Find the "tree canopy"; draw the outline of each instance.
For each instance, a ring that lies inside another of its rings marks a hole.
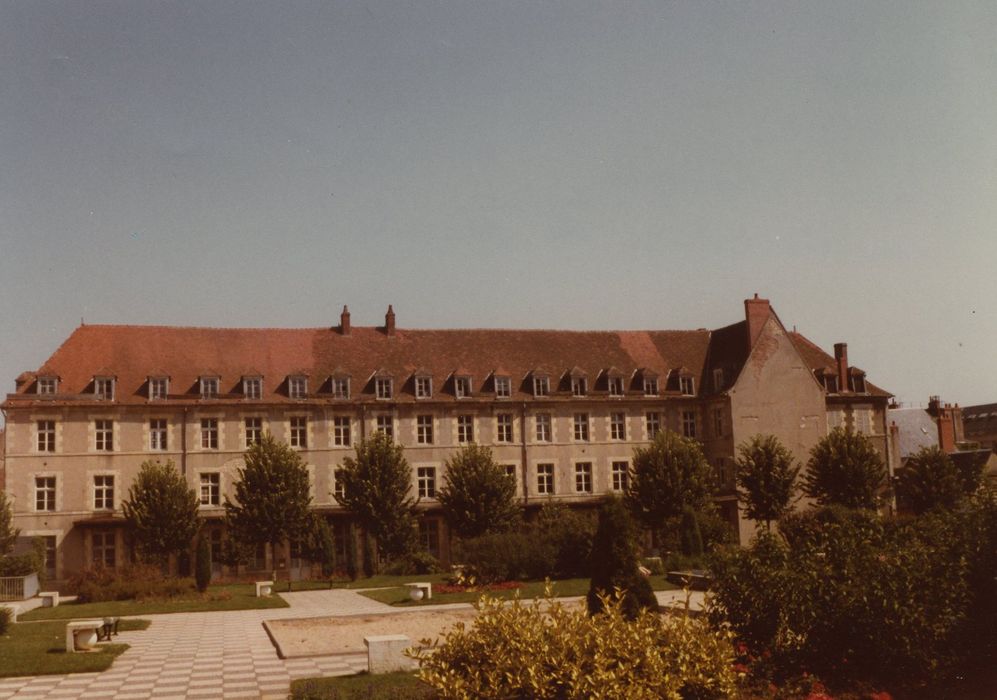
[[[850,508],[874,509],[878,506],[880,494],[886,483],[887,472],[883,461],[867,437],[848,428],[836,428],[815,445],[811,452],[803,482],[803,491],[821,505],[840,505]]]
[[[515,502],[515,481],[507,475],[503,467],[495,463],[491,449],[471,444],[457,452],[447,461],[443,486],[436,495],[450,528],[461,538],[471,538],[490,533],[508,530],[520,520],[520,508]]]
[[[337,475],[342,485],[341,493],[335,495],[336,500],[355,515],[360,524],[376,541],[381,550],[390,558],[400,557],[414,549],[416,534],[415,498],[410,495],[412,483],[412,470],[404,456],[402,447],[380,430],[356,444],[356,458],[346,457]]]
[[[635,542],[636,535],[632,520],[623,502],[615,497],[609,497],[600,508],[597,527],[591,549],[591,579],[586,604],[591,615],[603,611],[603,604],[600,596],[613,595],[617,589],[622,593],[621,608],[625,616],[630,619],[635,618],[642,607],[657,611],[657,601],[649,581],[639,573]]]
[[[909,458],[894,480],[899,506],[918,515],[933,509],[952,509],[965,497],[974,491],[979,483],[979,475],[962,474],[949,456],[937,446],[924,447]]]
[[[4,556],[13,550],[14,544],[21,530],[13,526],[13,520],[12,505],[4,491],[0,490],[0,556]]]
[[[745,512],[748,518],[763,522],[768,530],[772,521],[779,520],[790,508],[794,494],[797,489],[796,480],[801,467],[794,463],[793,455],[775,436],[758,434],[739,446],[736,464],[736,480],[739,498],[745,505]]]
[[[200,526],[198,515],[199,500],[195,491],[188,485],[171,460],[163,464],[153,459],[143,463],[122,504],[122,508],[137,549],[142,557],[163,564],[172,553],[179,553],[187,549]]]
[[[626,504],[636,519],[649,529],[655,530],[662,527],[670,520],[678,518],[686,506],[700,511],[709,503],[714,486],[714,476],[698,442],[669,431],[661,431],[647,448],[635,448],[631,482],[625,496]]]

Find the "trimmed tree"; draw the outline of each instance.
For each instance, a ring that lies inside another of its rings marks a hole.
[[[898,500],[901,507],[918,515],[933,509],[941,509],[952,510],[973,489],[972,480],[965,480],[950,457],[937,446],[923,448],[909,458],[903,468],[895,478],[895,484]]]
[[[13,518],[12,505],[5,492],[0,489],[0,556],[4,556],[12,551],[16,540],[21,530],[13,526]]]
[[[377,431],[356,445],[356,458],[345,457],[341,470],[337,473],[342,485],[341,493],[335,495],[337,502],[353,513],[363,530],[375,539],[379,548],[391,560],[415,550],[417,522],[415,512],[416,499],[411,496],[412,470],[404,456],[402,447],[381,431]],[[372,553],[366,558],[373,566]]]
[[[234,484],[235,502],[226,497],[224,505],[227,527],[233,538],[256,545],[269,543],[276,568],[276,553],[278,544],[308,531],[312,523],[311,501],[308,472],[300,455],[285,444],[274,439],[269,433],[265,433],[259,442],[251,446],[245,453],[245,467],[238,469],[238,478]],[[276,570],[273,575],[276,583]]]
[[[212,568],[210,545],[206,534],[202,533],[198,540],[195,559],[195,581],[198,591],[203,593],[207,588],[211,580]]]
[[[593,615],[602,611],[604,606],[600,596],[613,596],[618,590],[622,596],[621,608],[627,619],[634,619],[642,607],[657,610],[657,601],[648,579],[640,574],[635,544],[636,534],[634,524],[623,502],[619,498],[609,497],[600,508],[597,528],[592,547],[590,588],[587,595],[588,612]]]
[[[736,462],[736,479],[739,499],[744,503],[747,517],[764,523],[766,530],[770,530],[771,522],[779,520],[790,508],[797,487],[796,482],[801,467],[794,462],[793,454],[774,436],[758,434],[738,447],[739,456]]]
[[[122,508],[137,549],[141,557],[163,566],[167,563],[170,554],[179,554],[188,549],[200,526],[198,515],[199,500],[195,491],[188,485],[171,460],[163,464],[157,461],[150,460],[143,463],[137,476],[129,489],[127,498],[122,502]]]
[[[669,431],[661,431],[647,448],[637,448],[634,452],[632,478],[624,500],[634,518],[655,534],[670,522],[675,523],[686,507],[699,511],[709,504],[714,485],[714,475],[697,441]]]
[[[333,532],[327,520],[318,514],[313,514],[314,522],[310,533],[309,542],[310,557],[320,563],[323,577],[330,578],[334,572],[336,562],[335,541]]]
[[[461,538],[470,538],[511,529],[520,520],[520,508],[515,502],[515,483],[495,461],[489,448],[471,444],[457,452],[447,461],[443,487],[436,493],[449,527]]]
[[[839,505],[851,508],[874,509],[878,506],[880,493],[885,485],[887,473],[883,461],[870,442],[864,435],[854,432],[850,429],[836,428],[815,445],[811,452],[803,482],[803,492],[822,505]]]

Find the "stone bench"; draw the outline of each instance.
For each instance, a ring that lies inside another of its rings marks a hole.
[[[273,581],[257,581],[255,584],[255,597],[266,597],[271,595],[273,591],[274,583]]]
[[[45,591],[37,593],[42,602],[42,607],[57,607],[60,602],[60,595],[58,591]]]
[[[89,651],[97,642],[99,630],[105,625],[103,619],[95,619],[93,620],[83,620],[71,621],[67,623],[65,643],[67,653],[72,653],[80,651]]]
[[[708,589],[712,580],[712,576],[707,570],[682,570],[680,571],[669,571],[666,575],[666,580],[676,585],[694,590],[704,591]]]
[[[432,598],[432,584],[429,582],[415,582],[403,584],[410,590],[409,591],[410,598],[415,601],[421,600],[424,598],[428,600]]]
[[[410,638],[404,635],[382,635],[365,637],[364,641],[368,655],[368,673],[373,674],[380,674],[411,670],[415,665],[415,661],[405,656],[403,651],[412,646]]]

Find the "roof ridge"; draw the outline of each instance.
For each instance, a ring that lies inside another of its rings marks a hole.
[[[655,329],[651,328],[641,329],[632,328],[616,329],[571,329],[547,328],[471,327],[426,328],[398,327],[397,332],[463,332],[476,331],[499,332],[547,332],[580,334],[585,333],[684,333],[692,334],[711,333],[710,329]],[[338,333],[338,325],[293,327],[279,326],[201,326],[197,325],[88,323],[77,327],[74,333],[85,328],[112,329],[156,329],[189,330],[247,331],[332,331]],[[350,330],[381,330],[384,326],[359,326],[353,325]],[[60,346],[66,345],[73,333]]]

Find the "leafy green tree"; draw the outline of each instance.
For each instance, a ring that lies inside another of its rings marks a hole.
[[[457,452],[447,461],[443,487],[439,490],[437,497],[450,528],[461,538],[470,538],[511,529],[520,520],[520,509],[515,502],[515,483],[495,461],[489,448],[471,444]]]
[[[137,549],[141,556],[162,566],[166,563],[170,554],[183,552],[188,549],[200,526],[198,515],[199,501],[197,495],[176,468],[172,460],[163,464],[157,461],[150,460],[143,463],[137,476],[129,489],[127,498],[122,502],[122,508]]]
[[[696,440],[683,437],[671,431],[661,431],[647,448],[637,448],[634,452],[632,479],[625,497],[627,507],[636,519],[651,531],[656,532],[671,521],[677,521],[684,508],[689,507],[699,512],[709,504],[714,486],[713,473]]]
[[[896,492],[900,506],[918,515],[936,508],[951,510],[968,494],[965,489],[967,485],[956,466],[947,454],[936,446],[923,448],[908,459],[905,465],[895,479]]]
[[[309,535],[309,551],[311,559],[320,562],[323,577],[329,578],[334,572],[336,562],[335,541],[332,530],[327,520],[318,514],[313,514],[314,522]]]
[[[202,533],[198,540],[195,558],[195,581],[198,591],[205,592],[211,580],[212,568],[210,545],[206,533]]]
[[[822,505],[839,505],[849,508],[875,509],[878,505],[880,493],[886,483],[887,472],[882,459],[865,436],[848,429],[836,428],[815,445],[811,452],[803,482],[803,492]]]
[[[0,556],[4,556],[13,550],[14,544],[21,531],[13,526],[13,520],[12,505],[4,491],[0,490]]]
[[[684,556],[697,558],[702,556],[704,551],[703,539],[696,511],[687,506],[683,510],[681,515],[680,532],[680,537],[681,551]]]
[[[356,445],[356,458],[345,457],[339,476],[343,486],[342,493],[334,495],[338,503],[352,512],[363,529],[376,540],[378,547],[390,558],[396,558],[414,550],[416,543],[417,522],[415,513],[416,499],[410,496],[412,481],[412,470],[404,456],[402,447],[381,431],[377,431]],[[365,558],[372,563],[373,555]]]
[[[767,531],[772,521],[779,520],[790,508],[797,487],[796,482],[801,467],[794,463],[793,455],[775,436],[758,434],[738,447],[739,456],[736,462],[736,480],[739,498],[745,505],[745,512],[750,519],[763,522]]]
[[[602,611],[604,606],[600,596],[613,595],[618,590],[622,593],[621,608],[627,619],[635,619],[642,607],[657,611],[657,601],[648,579],[640,574],[635,544],[636,538],[635,527],[624,503],[619,498],[611,497],[600,506],[597,530],[593,541],[591,557],[591,579],[587,599],[588,612],[593,615]]]
[[[312,522],[308,472],[299,454],[266,432],[259,442],[251,446],[245,453],[245,467],[238,469],[238,478],[234,484],[235,502],[226,497],[224,504],[227,528],[235,539],[254,544],[269,544],[275,560],[278,544],[307,532]]]

